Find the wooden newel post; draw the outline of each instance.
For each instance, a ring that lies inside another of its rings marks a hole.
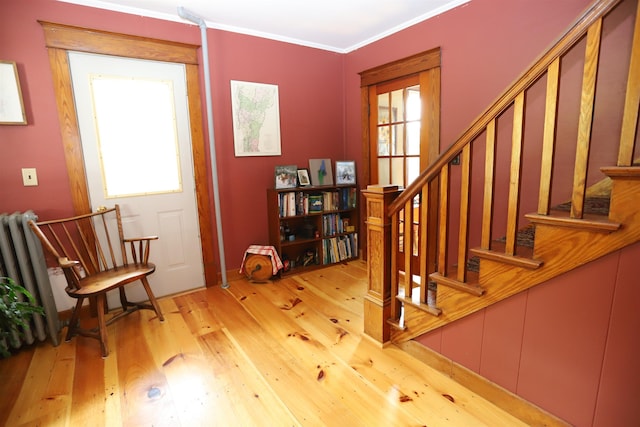
[[[390,326],[387,322],[391,312],[391,224],[390,219],[386,214],[388,207],[397,197],[401,192],[396,185],[386,186],[370,185],[362,192],[366,201],[367,262],[368,266],[368,287],[364,302],[364,333],[381,343],[386,343],[390,337]]]

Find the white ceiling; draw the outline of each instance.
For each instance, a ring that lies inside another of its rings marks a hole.
[[[342,53],[346,53],[463,4],[472,0],[326,0],[320,1],[298,0],[94,0],[58,0],[70,3],[180,22],[186,22],[177,15],[179,5],[204,20],[208,27],[288,42]]]

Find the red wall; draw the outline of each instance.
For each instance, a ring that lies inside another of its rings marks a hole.
[[[227,269],[239,268],[245,248],[252,243],[268,243],[266,204],[266,189],[274,184],[274,166],[288,164],[308,167],[308,158],[344,159],[342,56],[335,53],[221,31],[209,30],[208,36],[213,98],[215,136]],[[47,21],[200,45],[200,30],[196,26],[82,7],[49,0],[3,0],[0,13],[0,59],[17,61],[29,124],[25,126],[0,126],[0,158],[4,161],[0,171],[0,213],[33,209],[43,220],[72,214],[70,193],[47,53],[39,20]],[[230,79],[279,85],[282,157],[234,157],[230,99]],[[37,168],[39,184],[36,188],[22,186],[21,170],[24,166]]]
[[[640,313],[637,309],[637,303],[640,299],[637,274],[637,263],[640,258],[640,242],[586,265],[421,337],[418,341],[514,393],[519,395],[576,426],[640,426],[640,410],[637,405],[637,399],[640,394],[640,369],[636,356],[640,350],[637,332],[640,328]]]

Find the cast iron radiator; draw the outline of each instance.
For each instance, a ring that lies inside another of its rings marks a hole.
[[[61,328],[45,261],[43,250],[39,241],[28,226],[28,220],[37,220],[37,216],[30,210],[24,213],[0,214],[0,276],[9,277],[29,291],[35,298],[38,304],[44,308],[45,317],[35,314],[32,318],[29,329],[25,329],[22,338],[15,334],[6,342],[0,341],[0,345],[4,348],[18,348],[26,344],[33,344],[36,340],[43,341],[49,336],[53,344],[57,346],[59,342],[58,334]]]

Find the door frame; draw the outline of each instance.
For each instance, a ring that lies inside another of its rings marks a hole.
[[[45,42],[48,51],[66,162],[74,211],[77,215],[91,212],[90,204],[79,129],[71,81],[71,75],[67,51],[74,51],[167,62],[181,63],[185,65],[195,187],[203,266],[206,286],[211,287],[218,283],[218,273],[215,261],[215,249],[210,184],[207,168],[206,150],[201,105],[197,49],[201,46],[109,32],[42,21],[38,21],[44,30]]]
[[[441,73],[441,49],[437,47],[417,54],[360,72],[362,148],[364,169],[363,174],[365,185],[372,184],[371,180],[372,172],[377,171],[377,166],[373,163],[378,154],[372,150],[372,140],[377,137],[372,130],[371,121],[372,114],[377,116],[377,112],[370,112],[370,101],[376,96],[376,85],[418,74],[421,89],[421,93],[428,93],[427,97],[422,97],[421,140],[420,170],[423,171],[436,160],[440,152],[440,113],[441,95],[440,91]],[[431,201],[429,202],[430,210],[427,214],[428,222],[428,240],[427,247],[430,254],[435,253],[437,206],[438,182],[434,180],[429,191]],[[361,245],[363,252],[363,259],[366,259],[366,250],[367,242],[364,238]],[[435,266],[427,266],[429,272],[435,271]],[[415,256],[414,262],[420,262]],[[431,256],[427,259],[436,259]],[[364,229],[363,223],[360,229]]]

